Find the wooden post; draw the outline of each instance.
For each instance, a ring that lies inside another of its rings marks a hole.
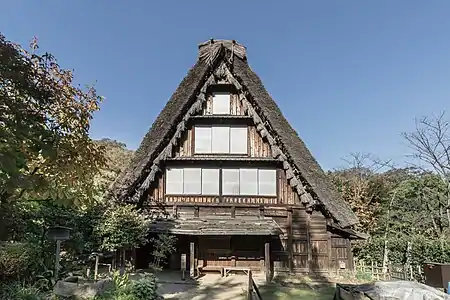
[[[248,275],[248,283],[247,296],[247,300],[252,300],[253,288],[253,283],[252,274],[251,270],[249,270]]]
[[[374,278],[374,263],[375,262],[371,261],[371,274],[373,280]]]
[[[194,208],[194,217],[198,218],[199,216],[199,208],[200,207],[196,206]]]
[[[288,238],[287,244],[288,256],[288,262],[289,272],[293,273],[293,236],[292,221],[292,217],[293,211],[291,207],[289,207],[287,211],[287,216],[288,226],[287,230]]]
[[[351,271],[354,271],[355,269],[354,264],[354,260],[353,253],[351,247],[351,241],[349,238],[347,241],[347,252],[348,266]]]
[[[137,248],[133,247],[132,252],[132,261],[133,269],[136,270],[137,268],[137,260],[136,262],[137,256],[136,249]]]
[[[54,273],[55,281],[59,280],[58,279],[58,274],[59,268],[60,254],[61,240],[56,240],[56,251],[55,268],[55,275]]]
[[[265,269],[266,283],[270,283],[271,279],[271,274],[270,267],[271,263],[270,256],[270,244],[271,243],[267,242],[265,244]]]
[[[332,236],[330,231],[327,231],[327,243],[328,261],[328,267],[329,271],[336,271],[336,274],[338,274],[338,272],[339,268],[335,266],[339,263],[336,262],[333,266],[332,247]],[[327,222],[328,224],[328,219]],[[348,267],[348,264],[347,265]]]
[[[186,266],[187,263],[186,258],[186,254],[182,253],[184,254],[181,254],[181,279],[184,280],[185,280]]]
[[[95,259],[94,275],[94,280],[97,280],[98,274],[99,257],[99,256],[100,255],[96,254]]]
[[[312,251],[311,236],[310,232],[311,220],[311,214],[307,212],[306,232],[307,244],[307,263],[308,271],[310,272],[312,268]]]
[[[193,278],[195,277],[195,242],[190,242],[190,277]]]

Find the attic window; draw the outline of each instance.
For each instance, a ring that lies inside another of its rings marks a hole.
[[[218,115],[229,115],[230,113],[230,104],[231,98],[229,93],[217,92],[213,94],[212,105],[212,110],[213,114]]]
[[[234,154],[247,155],[247,144],[248,140],[247,133],[248,130],[246,126],[196,126],[194,134],[195,138],[194,144],[195,146],[195,154]]]

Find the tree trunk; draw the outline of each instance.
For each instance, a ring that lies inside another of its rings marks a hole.
[[[447,216],[447,232],[450,227],[450,181],[448,181],[447,184],[447,192],[446,190],[447,198],[447,206],[446,210]]]
[[[404,268],[405,278],[406,279],[407,279],[409,272],[411,264],[411,256],[412,246],[412,242],[408,241],[407,243],[406,256],[406,260]],[[410,277],[409,279],[411,279]]]
[[[397,190],[395,190],[391,198],[388,208],[387,213],[387,217],[384,235],[384,244],[383,259],[383,263],[382,267],[383,273],[387,273],[388,259],[388,242],[387,238],[388,238],[389,225],[391,209],[392,206],[395,198],[396,196]]]
[[[125,272],[125,249],[123,248],[119,250],[119,257],[120,269],[120,273],[122,276]]]
[[[385,232],[384,243],[383,260],[382,270],[385,275],[387,273],[388,263],[388,254],[389,250],[388,247],[387,232]]]

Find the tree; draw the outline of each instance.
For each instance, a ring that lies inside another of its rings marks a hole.
[[[102,148],[95,145],[89,137],[88,133],[93,113],[98,110],[102,99],[91,85],[83,89],[73,83],[73,71],[61,68],[54,57],[49,53],[39,54],[36,39],[32,40],[30,52],[10,42],[0,32],[0,203],[5,203],[19,199],[43,200],[48,199],[68,200],[71,202],[92,200],[93,187],[92,180],[93,176],[104,163]]]
[[[431,170],[437,174],[441,180],[444,186],[444,190],[436,195],[437,196],[433,199],[437,201],[439,207],[437,208],[439,215],[445,212],[446,218],[444,228],[448,231],[450,224],[450,138],[449,123],[445,118],[444,112],[439,115],[431,117],[423,117],[416,120],[416,128],[414,132],[406,133],[402,133],[403,137],[407,140],[413,152],[411,156],[415,159],[412,165],[425,171]],[[429,217],[433,218],[431,214]]]
[[[353,153],[345,160],[349,167],[329,172],[329,176],[340,192],[345,201],[347,201],[360,220],[360,225],[359,229],[369,233],[377,229],[377,218],[380,213],[381,202],[384,201],[386,189],[380,171],[387,168],[391,168],[390,161],[382,161],[368,154]]]
[[[134,152],[131,150],[127,149],[125,144],[117,141],[106,138],[94,142],[99,146],[103,148],[105,152],[105,165],[101,168],[99,173],[94,177],[95,184],[98,188],[99,192],[99,196],[102,197],[109,187],[110,185],[129,164],[133,156]]]
[[[121,250],[121,264],[123,267],[123,261],[124,257],[123,252],[127,249],[131,249],[145,244],[148,242],[148,238],[150,219],[147,215],[137,210],[134,205],[128,204],[117,204],[109,207],[104,213],[102,217],[96,226],[94,233],[102,242],[101,243],[100,250],[111,251]]]

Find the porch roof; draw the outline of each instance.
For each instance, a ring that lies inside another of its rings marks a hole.
[[[169,232],[173,234],[190,235],[271,235],[278,235],[282,233],[281,229],[275,221],[271,218],[206,218],[197,218],[182,218],[159,221],[155,221],[151,224],[150,229],[151,232]]]

